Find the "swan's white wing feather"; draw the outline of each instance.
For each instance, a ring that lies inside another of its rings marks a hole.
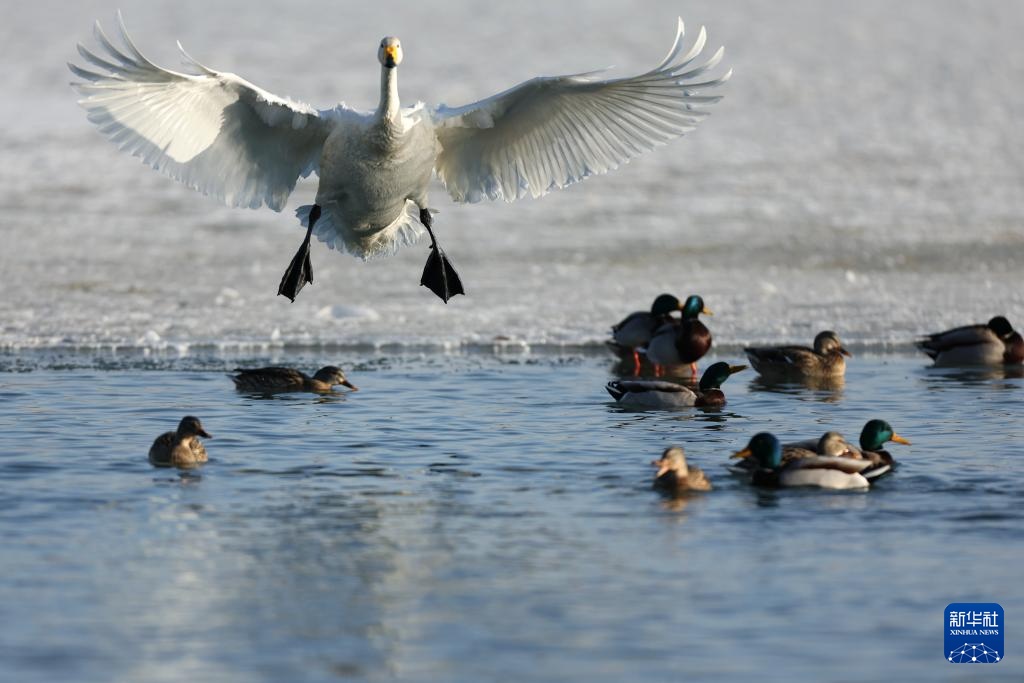
[[[257,208],[264,204],[281,211],[298,178],[317,170],[321,147],[335,118],[353,113],[343,107],[319,112],[312,107],[275,96],[233,74],[215,71],[196,62],[182,50],[187,63],[198,73],[188,74],[163,69],[146,59],[131,41],[118,14],[124,47],[118,48],[106,37],[97,21],[94,35],[103,49],[101,56],[79,45],[78,52],[91,67],[87,69],[69,63],[70,70],[83,81],[73,84],[84,97],[78,102],[87,110],[89,119],[123,150],[190,187],[234,206]]]
[[[493,97],[460,108],[439,107],[433,112],[436,134],[442,148],[436,164],[437,173],[455,201],[477,202],[484,198],[513,200],[529,194],[535,197],[614,168],[645,151],[693,129],[708,112],[698,107],[716,102],[721,97],[703,94],[705,90],[722,84],[731,76],[731,70],[717,78],[700,82],[693,79],[718,64],[724,52],[721,48],[701,66],[691,65],[705,46],[706,34],[703,26],[691,48],[683,55],[684,26],[680,18],[676,40],[664,61],[655,69],[634,77],[610,80],[595,80],[594,73],[534,78]]]

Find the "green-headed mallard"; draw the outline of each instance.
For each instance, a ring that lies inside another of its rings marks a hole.
[[[198,437],[212,438],[210,434],[206,432],[198,418],[193,416],[185,416],[180,422],[176,431],[165,433],[156,438],[151,447],[148,454],[149,462],[156,466],[188,468],[208,461],[206,450]]]
[[[335,385],[345,386],[356,392],[358,388],[349,382],[341,369],[335,366],[326,366],[317,371],[313,377],[295,369],[284,367],[267,367],[256,369],[235,369],[236,375],[230,376],[239,390],[270,393],[275,392],[303,391],[321,393],[330,392]]]
[[[613,339],[607,342],[608,347],[621,358],[626,359],[632,357],[635,364],[639,366],[639,357],[636,349],[640,347],[646,347],[656,330],[664,323],[670,321],[672,311],[682,310],[682,305],[676,296],[669,294],[661,294],[653,302],[650,311],[637,311],[631,314],[612,327]]]
[[[861,432],[859,441],[862,457],[872,460],[878,466],[887,465],[889,470],[897,464],[891,455],[883,446],[889,441],[910,446],[910,441],[896,433],[887,421],[879,419],[872,419],[865,424]]]
[[[848,442],[838,431],[828,431],[818,438],[782,444],[782,464],[784,465],[796,459],[821,456],[834,457],[845,457],[857,459],[862,457],[860,451]],[[758,467],[756,458],[737,456],[741,458],[738,462],[729,467],[736,473],[750,473]]]
[[[607,390],[619,405],[630,408],[671,410],[694,406],[703,407],[718,407],[726,404],[726,398],[720,387],[732,375],[746,368],[746,365],[732,366],[725,362],[717,362],[707,368],[701,378],[697,392],[678,383],[656,380],[613,380],[606,385]]]
[[[647,347],[647,359],[657,367],[690,365],[692,373],[696,375],[696,361],[703,357],[712,346],[712,336],[709,330],[698,318],[699,314],[714,315],[705,305],[701,296],[690,295],[681,309],[681,321],[670,320],[662,324],[656,331]]]
[[[755,485],[772,488],[810,486],[833,489],[861,489],[870,487],[869,480],[861,473],[872,465],[864,459],[808,454],[804,457],[794,457],[788,462],[783,462],[783,446],[775,436],[766,432],[755,434],[744,449],[733,454],[734,458],[754,457],[758,466],[752,472],[751,482]]]
[[[763,375],[771,376],[810,377],[840,377],[844,375],[846,366],[844,357],[851,355],[843,346],[837,334],[829,330],[821,332],[815,337],[812,348],[797,345],[762,347],[749,347],[744,350],[755,370]]]
[[[1015,330],[1004,316],[995,316],[986,324],[969,325],[927,335],[915,344],[934,360],[936,366],[948,366],[982,364],[1019,364],[1024,362],[1024,337]]]
[[[692,491],[708,491],[712,489],[711,484],[701,469],[687,464],[684,451],[681,447],[675,446],[666,449],[659,460],[652,461],[652,465],[658,468],[653,484],[654,488],[658,489],[673,495],[682,495]]]
[[[888,451],[884,450],[884,444],[890,441],[907,445],[911,442],[895,433],[890,424],[882,419],[872,419],[865,424],[859,437],[859,448],[851,445],[836,431],[827,432],[817,440],[807,440],[785,444],[783,448],[783,464],[798,457],[805,457],[809,454],[846,457],[865,461],[871,465],[860,471],[868,480],[872,480],[890,472],[895,466],[896,462]]]

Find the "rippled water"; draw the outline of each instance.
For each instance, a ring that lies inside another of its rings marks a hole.
[[[459,207],[434,187],[438,233],[470,292],[446,306],[418,284],[425,244],[368,264],[313,246],[316,281],[292,305],[275,295],[278,278],[302,236],[290,209],[309,200],[316,185],[302,182],[283,214],[222,208],[121,155],[84,120],[64,66],[97,17],[112,28],[115,6],[104,0],[21,4],[0,27],[7,96],[0,100],[0,534],[0,678],[20,681],[629,680],[978,681],[977,669],[944,662],[941,609],[952,601],[999,601],[1010,621],[1004,662],[983,669],[984,680],[1021,680],[1022,549],[1021,372],[932,370],[908,350],[915,335],[1002,314],[1024,325],[1024,178],[1018,113],[1024,110],[1024,5],[995,1],[762,2],[583,2],[521,4],[298,1],[284,5],[188,0],[119,3],[139,45],[154,61],[174,68],[176,37],[199,60],[318,107],[376,104],[378,36],[403,37],[402,101],[469,103],[530,77],[618,65],[616,76],[650,68],[668,49],[676,15],[709,27],[709,48],[724,44],[735,75],[710,117],[694,133],[613,173],[534,201]],[[744,342],[809,341],[820,328],[835,328],[857,354],[841,391],[763,385],[749,371],[730,380],[725,411],[670,413],[620,412],[602,389],[614,367],[600,345],[609,325],[664,291],[702,294],[712,310],[717,355],[735,361]],[[853,436],[870,417],[885,417],[915,445],[893,449],[902,466],[868,493],[757,492],[725,474],[725,458],[759,429],[805,439],[833,427]],[[236,393],[223,373],[236,365],[269,364],[342,364],[362,390],[354,395],[261,398]],[[153,470],[144,458],[150,442],[187,412],[200,415],[213,435],[210,463],[193,472]],[[713,477],[717,489],[680,507],[651,492],[649,460],[676,442]]]
[[[726,383],[730,404],[723,411],[625,412],[612,405],[602,386],[613,374],[613,361],[597,354],[353,355],[339,358],[361,391],[333,396],[290,395],[269,399],[237,393],[220,369],[272,360],[314,366],[329,359],[307,356],[126,361],[113,371],[92,355],[28,361],[23,355],[2,358],[9,371],[36,362],[34,371],[0,373],[0,535],[6,543],[0,558],[0,665],[12,680],[509,680],[718,680],[764,676],[790,680],[980,680],[943,659],[941,629],[947,602],[991,599],[1004,605],[1010,622],[1004,662],[984,669],[985,680],[1019,680],[1023,672],[1013,615],[1024,611],[1024,590],[1019,582],[1024,501],[1021,412],[1024,383],[1019,372],[931,370],[915,355],[867,355],[852,362],[844,388],[828,391],[766,386],[748,371]],[[795,439],[837,428],[855,437],[864,420],[886,417],[914,446],[893,448],[900,469],[868,492],[755,491],[726,473],[727,456],[760,429]],[[145,457],[150,440],[186,413],[198,414],[212,435],[209,464],[190,473],[151,469]],[[710,473],[716,490],[675,507],[649,488],[651,460],[669,443],[685,444],[691,461]]]

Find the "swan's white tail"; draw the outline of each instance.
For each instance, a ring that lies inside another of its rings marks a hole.
[[[424,231],[418,220],[407,211],[403,211],[395,221],[382,229],[372,232],[358,232],[351,229],[344,223],[339,212],[333,203],[329,202],[321,206],[322,210],[321,216],[314,227],[313,234],[329,248],[344,252],[365,260],[394,255],[401,246],[415,244]],[[304,228],[308,227],[309,214],[313,205],[304,205],[296,208],[296,215]]]

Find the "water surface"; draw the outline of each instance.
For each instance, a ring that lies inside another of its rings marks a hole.
[[[834,391],[764,385],[747,371],[726,383],[730,403],[723,411],[625,412],[613,406],[602,385],[613,376],[611,359],[594,354],[415,354],[386,357],[355,354],[340,358],[361,390],[355,394],[260,397],[241,394],[213,366],[270,359],[179,359],[172,369],[97,369],[92,356],[66,358],[65,368],[0,373],[0,534],[7,540],[0,558],[1,666],[16,680],[558,680],[717,680],[761,675],[790,680],[978,680],[976,670],[946,663],[942,655],[942,609],[953,600],[998,600],[1011,618],[1024,608],[1019,578],[1024,468],[1020,459],[1021,373],[930,370],[914,355],[867,355],[852,362],[845,387]],[[726,458],[759,429],[796,439],[836,427],[853,438],[867,419],[881,416],[914,444],[893,447],[901,467],[869,492],[757,491],[725,473]],[[210,463],[192,472],[152,469],[144,458],[151,439],[187,413],[199,414],[210,433]],[[650,489],[650,460],[670,443],[684,444],[692,462],[710,472],[716,490],[675,506]],[[1010,629],[1005,662],[984,669],[985,680],[1020,680],[1019,637]],[[316,365],[322,359],[299,355],[273,359]]]

